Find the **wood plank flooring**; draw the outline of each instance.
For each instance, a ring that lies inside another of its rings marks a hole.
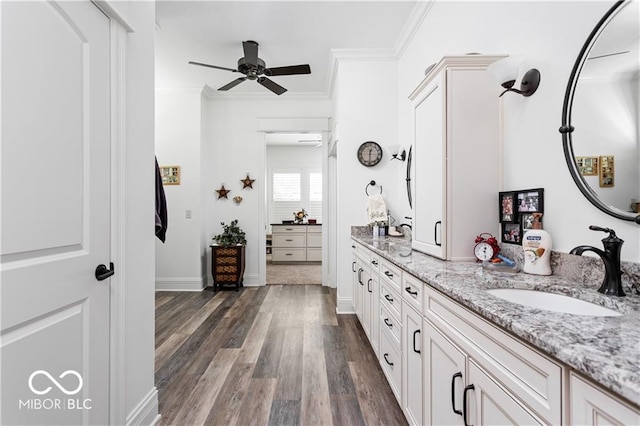
[[[156,385],[158,389],[161,418],[160,425],[404,425],[406,421],[361,327],[355,315],[335,315],[335,290],[317,285],[273,285],[264,287],[244,287],[242,291],[156,292]]]

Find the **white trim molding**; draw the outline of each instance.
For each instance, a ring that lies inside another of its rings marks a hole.
[[[336,309],[336,314],[356,314],[352,298],[337,298]]]
[[[126,426],[143,425],[155,425],[160,419],[158,399],[158,392],[156,387],[153,387],[150,392],[146,395],[127,417],[126,422]]]
[[[156,291],[201,291],[205,286],[205,280],[201,277],[156,277],[155,286]]]

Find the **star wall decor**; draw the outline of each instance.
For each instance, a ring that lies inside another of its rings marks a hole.
[[[218,199],[222,199],[223,198],[228,199],[227,195],[232,191],[225,189],[224,184],[223,184],[220,189],[216,190],[215,190],[218,194]]]
[[[253,188],[253,186],[252,186],[255,181],[255,179],[251,179],[248,173],[244,179],[240,179],[243,184],[243,189],[248,188],[254,189]]]

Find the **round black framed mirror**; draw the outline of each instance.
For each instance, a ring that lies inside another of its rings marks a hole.
[[[639,12],[640,0],[623,0],[615,3],[605,14],[592,31],[581,50],[572,70],[565,94],[560,131],[562,136],[565,159],[574,182],[585,197],[600,210],[619,219],[640,223],[640,62],[638,48],[640,35]]]

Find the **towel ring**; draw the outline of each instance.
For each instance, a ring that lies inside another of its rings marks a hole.
[[[369,196],[368,191],[368,187],[371,186],[376,186],[376,184],[375,180],[371,180],[367,186],[365,188],[365,192],[367,196]],[[382,193],[383,189],[381,185],[380,186],[380,196]]]

